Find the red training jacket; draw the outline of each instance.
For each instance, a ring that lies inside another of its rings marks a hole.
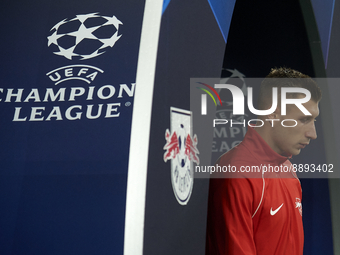
[[[236,166],[237,172],[227,178],[211,178],[210,183],[207,230],[206,255],[302,255],[304,238],[302,219],[302,207],[301,202],[302,194],[300,182],[294,171],[278,172],[241,173],[241,167],[251,169],[251,166],[264,166],[280,167],[293,168],[287,157],[276,154],[253,128],[249,127],[244,140],[237,146],[230,151],[221,156],[218,162],[219,166]]]

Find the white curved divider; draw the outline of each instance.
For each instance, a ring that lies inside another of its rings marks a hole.
[[[134,101],[131,131],[129,159],[126,204],[124,243],[124,255],[143,255],[144,224],[145,204],[149,142],[154,83],[156,64],[159,35],[162,12],[163,0],[146,0],[144,12],[139,52],[137,69],[136,86]]]

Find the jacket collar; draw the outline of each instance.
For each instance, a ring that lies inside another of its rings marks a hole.
[[[291,154],[290,156],[283,156],[274,151],[257,132],[256,132],[254,128],[250,126],[248,126],[248,130],[243,141],[240,145],[246,146],[249,150],[251,154],[261,161],[261,162],[273,165],[280,165],[286,161],[286,160],[291,158]]]

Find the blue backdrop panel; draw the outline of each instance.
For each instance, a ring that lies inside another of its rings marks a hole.
[[[144,1],[123,0],[73,1],[5,1],[0,4],[1,33],[0,52],[1,59],[0,68],[0,195],[0,254],[123,254],[125,200],[128,156],[132,109],[139,44],[144,5]]]
[[[190,78],[205,77],[219,77],[220,75],[225,47],[225,42],[217,20],[207,0],[192,1],[185,1],[171,0],[163,14],[160,33],[155,82],[151,125],[146,197],[144,244],[144,254],[152,255],[194,254],[205,254],[205,244],[207,203],[209,179],[194,179],[191,196],[186,205],[181,205],[177,200],[172,187],[171,174],[171,159],[164,163],[163,156],[165,152],[163,148],[166,143],[165,136],[165,131],[171,127],[170,116],[170,107],[175,107],[186,110],[190,110]],[[202,155],[205,148],[210,152],[210,145],[202,143],[198,135],[198,149]],[[226,18],[230,21],[233,5]],[[212,130],[207,130],[205,135],[212,136]]]
[[[311,0],[311,5],[312,3],[315,18],[321,42],[322,50],[323,57],[325,65],[325,68],[327,68],[328,57],[329,51],[329,47],[331,36],[332,23],[333,19],[335,0],[319,1],[321,0]]]
[[[222,34],[225,41],[226,43],[227,41],[228,36],[231,20],[231,18],[233,13],[234,7],[236,0],[222,1],[224,0],[208,0],[217,22]]]

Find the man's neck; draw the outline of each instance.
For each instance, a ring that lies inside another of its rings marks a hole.
[[[273,150],[279,154],[278,149],[274,144],[271,137],[271,131],[272,131],[270,126],[266,125],[267,123],[260,127],[255,127],[254,129],[262,138]],[[262,123],[258,123],[256,125],[258,126]]]

